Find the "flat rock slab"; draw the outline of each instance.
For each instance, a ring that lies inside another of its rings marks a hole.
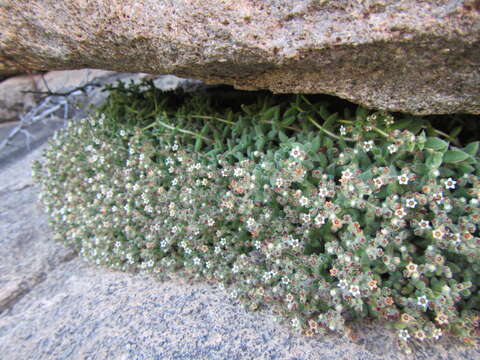
[[[28,111],[39,104],[41,98],[45,98],[47,92],[54,94],[71,94],[70,99],[77,96],[77,102],[88,102],[88,105],[97,105],[104,100],[107,93],[102,93],[103,86],[114,84],[120,81],[128,85],[131,81],[138,82],[144,80],[151,79],[158,88],[164,90],[170,90],[181,88],[191,91],[202,86],[202,82],[179,78],[172,75],[158,76],[151,76],[140,73],[121,73],[91,69],[77,70],[51,71],[44,74],[15,76],[0,82],[0,133],[2,122],[19,121],[19,115]],[[75,111],[77,116],[80,111]],[[87,93],[89,97],[83,96]]]
[[[332,94],[371,108],[422,114],[463,113],[480,114],[480,2],[476,0],[270,0],[174,0],[95,1],[81,0],[0,0],[0,73],[31,70],[94,68],[128,72],[141,72],[155,74],[170,74],[203,80],[211,84],[231,84],[240,89],[268,89],[277,92]]]
[[[20,120],[18,115],[28,111],[38,105],[40,99],[45,97],[46,92],[62,94],[82,88],[90,94],[93,92],[98,93],[102,90],[98,88],[104,85],[122,81],[126,83],[130,80],[134,80],[139,81],[147,76],[144,74],[135,74],[127,73],[121,74],[110,71],[106,71],[91,69],[77,70],[53,71],[44,74],[30,75],[23,75],[12,77],[4,81],[0,82],[0,123]]]
[[[287,328],[277,323],[268,312],[248,312],[239,304],[230,300],[226,292],[214,285],[201,282],[191,283],[177,277],[161,282],[151,277],[111,271],[85,263],[69,249],[53,241],[47,226],[47,219],[36,202],[38,188],[31,182],[30,165],[33,160],[40,159],[40,148],[0,172],[0,352],[2,360],[35,359],[196,359],[286,359],[355,360],[408,359],[395,345],[395,335],[381,326],[364,325],[357,329],[358,337],[355,342],[335,334],[319,338],[308,338],[292,334]],[[415,359],[471,360],[480,358],[480,349],[464,349],[447,339],[433,346],[425,344],[416,350]]]
[[[108,93],[103,87],[121,82],[128,85],[132,82],[139,83],[145,80],[152,80],[156,87],[164,91],[179,89],[186,91],[194,91],[206,87],[203,83],[195,80],[178,78],[172,75],[155,76],[139,73],[120,73],[87,69],[82,70],[62,71],[53,71],[42,75],[13,77],[0,83],[0,172],[5,167],[44,143],[58,129],[65,125],[68,120],[77,120],[85,117],[106,100]],[[20,126],[22,130],[9,140],[7,145],[2,148],[2,142]],[[54,94],[70,94],[67,96],[46,96],[47,91]],[[32,94],[24,91],[41,91],[35,99]],[[44,100],[49,100],[48,106],[40,107]],[[56,111],[50,112],[56,105],[60,105]],[[40,120],[33,121],[33,117],[40,117]],[[41,115],[48,111],[48,116]],[[19,120],[23,117],[23,122]]]

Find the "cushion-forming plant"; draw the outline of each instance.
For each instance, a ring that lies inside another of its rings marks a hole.
[[[221,93],[205,96],[159,92],[152,87],[133,86],[113,88],[108,101],[93,117],[69,125],[53,137],[42,164],[36,162],[34,176],[42,187],[41,197],[57,239],[77,247],[82,255],[93,262],[124,271],[140,271],[161,276],[180,269],[194,276],[218,281],[252,310],[264,306],[310,337],[329,330],[346,331],[352,318],[381,318],[396,329],[400,345],[409,352],[408,342],[439,338],[447,332],[471,344],[478,333],[480,301],[478,290],[480,267],[479,209],[480,189],[477,141],[461,147],[456,138],[436,129],[426,119],[357,109],[355,113],[347,108],[342,116],[328,113],[328,104],[299,96],[274,98],[263,94],[253,101],[241,92],[231,106],[225,106],[227,96]]]

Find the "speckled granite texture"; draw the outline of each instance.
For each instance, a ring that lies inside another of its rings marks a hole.
[[[170,74],[203,80],[211,84],[230,84],[243,89],[269,89],[275,92],[320,93],[335,95],[372,108],[421,114],[450,113],[480,113],[480,0],[172,0],[1,0],[0,5],[0,74],[15,71],[83,68],[87,67],[120,71]]]
[[[149,277],[111,271],[85,263],[71,251],[53,241],[47,227],[46,219],[36,201],[38,190],[30,181],[30,163],[41,156],[38,149],[7,168],[0,169],[0,306],[0,356],[1,360],[46,359],[181,359],[185,360],[216,359],[253,359],[388,360],[413,358],[417,359],[472,360],[480,358],[480,349],[464,349],[448,340],[434,346],[425,345],[417,349],[414,357],[408,357],[399,352],[394,342],[394,335],[381,326],[363,325],[357,329],[358,339],[354,341],[335,335],[312,339],[294,335],[285,327],[275,322],[268,312],[248,312],[239,304],[229,300],[226,293],[213,285],[199,282],[189,283],[179,278],[161,282]]]

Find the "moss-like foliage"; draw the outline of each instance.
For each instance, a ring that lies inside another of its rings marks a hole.
[[[231,100],[227,91],[201,95],[162,93],[151,87],[119,87],[112,90],[108,103],[93,117],[70,125],[51,140],[43,164],[35,165],[35,177],[44,189],[41,196],[57,238],[78,248],[81,254],[95,263],[126,271],[136,270],[161,275],[182,269],[195,276],[218,281],[253,310],[264,305],[307,335],[314,336],[327,330],[346,331],[346,320],[365,318],[384,319],[398,331],[400,345],[405,348],[410,340],[438,339],[445,333],[455,334],[468,343],[472,343],[479,325],[480,298],[478,291],[480,268],[479,207],[480,189],[477,141],[462,147],[455,138],[435,129],[427,119],[347,108],[341,114],[328,112],[329,105],[313,97],[252,95],[241,93]]]

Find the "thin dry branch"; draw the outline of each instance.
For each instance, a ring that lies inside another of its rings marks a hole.
[[[47,97],[52,96],[56,96],[67,97],[71,95],[76,92],[81,91],[85,93],[86,95],[87,88],[92,87],[99,87],[103,86],[102,84],[94,83],[87,83],[87,84],[80,86],[74,88],[68,91],[64,92],[52,92],[46,84],[48,91],[44,91],[26,90],[22,91],[22,93],[27,93],[44,95]]]
[[[86,95],[88,95],[88,89],[94,87],[101,87],[104,85],[93,82],[89,82],[65,92],[55,92],[51,90],[46,80],[43,75],[41,77],[47,91],[28,90],[22,91],[22,93],[27,93],[43,95],[45,96],[41,99],[41,103],[33,108],[25,114],[19,116],[20,118],[20,124],[14,128],[0,144],[0,151],[6,147],[17,134],[21,133],[25,135],[26,139],[26,144],[29,150],[31,141],[31,139],[35,137],[27,130],[31,125],[39,121],[45,122],[48,118],[51,115],[63,107],[63,116],[65,121],[67,120],[69,108],[69,97],[78,92],[82,92]],[[51,101],[57,97],[64,98],[60,101]]]
[[[39,121],[45,121],[49,115],[53,114],[57,110],[61,109],[62,106],[67,107],[69,102],[65,100],[59,103],[51,103],[51,98],[47,97],[37,106],[32,109],[27,113],[23,115],[20,115],[20,124],[14,128],[12,130],[4,140],[0,144],[0,151],[2,151],[10,142],[17,134],[22,133],[26,136],[26,143],[29,150],[30,148],[31,139],[35,137],[26,129],[35,123]]]

